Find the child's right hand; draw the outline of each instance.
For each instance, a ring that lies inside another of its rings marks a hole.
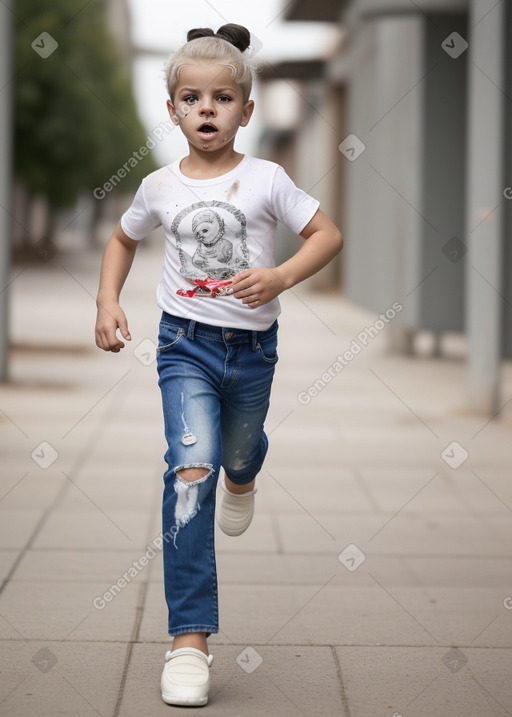
[[[125,315],[119,304],[114,302],[106,304],[99,304],[95,329],[96,345],[105,351],[119,352],[126,344],[117,337],[116,332],[118,327],[123,337],[127,340],[131,340],[131,336],[128,329],[127,320]]]

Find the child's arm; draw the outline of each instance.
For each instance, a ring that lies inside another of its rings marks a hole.
[[[301,233],[302,237],[307,240],[294,256],[276,268],[257,268],[244,270],[234,277],[232,287],[235,298],[240,299],[252,308],[266,304],[283,291],[292,287],[298,283],[311,276],[328,264],[343,247],[343,237],[333,222],[319,209]]]
[[[118,223],[105,248],[103,257],[97,301],[97,317],[95,331],[96,345],[106,351],[118,352],[126,345],[116,335],[116,330],[119,328],[123,337],[127,340],[131,340],[125,315],[119,304],[119,296],[132,264],[138,243],[127,236]]]

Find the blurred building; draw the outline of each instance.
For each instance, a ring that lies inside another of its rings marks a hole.
[[[474,411],[497,412],[503,404],[500,395],[502,360],[512,356],[512,290],[509,278],[512,267],[510,232],[512,216],[512,144],[505,130],[512,120],[511,94],[512,68],[512,4],[482,0],[368,0],[296,0],[287,8],[287,20],[329,21],[343,28],[343,43],[336,55],[320,63],[295,63],[268,68],[264,76],[267,97],[278,80],[293,88],[301,99],[294,117],[281,127],[273,123],[262,141],[267,155],[288,165],[301,185],[321,200],[322,205],[342,229],[347,241],[340,264],[321,278],[324,285],[340,285],[349,299],[381,314],[398,300],[404,307],[388,327],[393,350],[411,353],[416,332],[428,330],[441,341],[449,331],[466,334],[468,370],[468,404]]]
[[[126,71],[131,75],[133,72],[133,64],[135,57],[135,50],[132,38],[132,28],[131,15],[127,0],[107,0],[105,8],[107,24],[111,33],[115,39],[122,54],[125,64]]]

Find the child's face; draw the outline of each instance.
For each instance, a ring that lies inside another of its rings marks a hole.
[[[198,63],[183,67],[179,75],[179,80],[174,93],[174,101],[166,101],[171,120],[180,126],[189,143],[196,148],[206,152],[213,152],[234,144],[234,140],[239,127],[248,125],[255,104],[250,100],[244,104],[242,88],[234,82],[230,67],[216,64]]]

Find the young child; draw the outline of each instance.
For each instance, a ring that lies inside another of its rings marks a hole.
[[[240,25],[227,24],[216,32],[202,28],[189,31],[186,44],[171,56],[166,68],[169,114],[188,140],[189,154],[145,178],[105,247],[97,303],[96,344],[105,351],[119,352],[126,344],[115,335],[118,328],[123,338],[131,341],[127,320],[118,300],[140,240],[158,225],[165,228],[165,255],[163,277],[157,289],[157,305],[162,309],[157,352],[157,364],[167,444],[162,513],[163,534],[173,538],[164,542],[163,555],[165,594],[168,610],[168,632],[173,638],[172,651],[166,652],[161,684],[163,701],[176,705],[206,705],[211,661],[206,638],[219,630],[214,531],[217,481],[223,466],[216,520],[220,529],[231,537],[242,534],[252,521],[256,479],[269,445],[263,429],[277,356],[278,295],[320,270],[342,249],[343,239],[337,227],[319,210],[319,203],[294,185],[280,165],[235,152],[234,143],[238,129],[248,124],[255,106],[250,97],[254,68],[244,52],[250,45],[250,32]],[[277,220],[307,240],[293,257],[276,267],[272,256]]]

